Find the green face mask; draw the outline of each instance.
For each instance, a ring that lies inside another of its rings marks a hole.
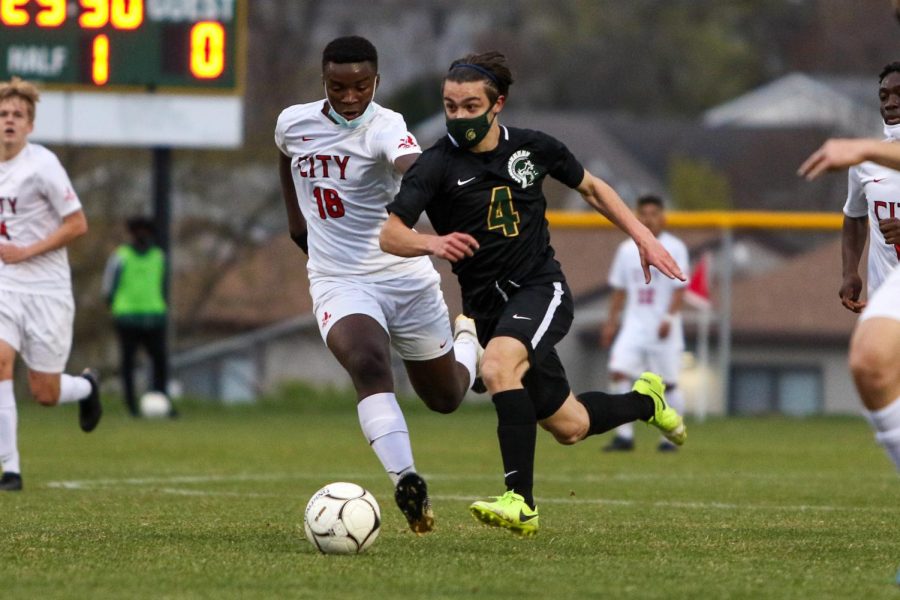
[[[462,149],[467,149],[473,147],[483,140],[489,131],[493,121],[488,119],[493,103],[484,114],[473,118],[458,118],[446,120],[446,126],[448,133],[455,145]]]

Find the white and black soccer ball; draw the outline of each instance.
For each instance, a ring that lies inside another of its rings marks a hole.
[[[148,418],[161,418],[168,417],[171,411],[171,402],[167,396],[163,393],[158,391],[149,391],[142,395],[139,401],[139,407],[141,416]]]
[[[354,483],[336,482],[324,486],[313,495],[306,506],[304,517],[304,528],[307,539],[321,552],[327,554],[356,554],[364,551],[373,543],[379,534],[381,522],[380,509],[375,498],[369,491]]]

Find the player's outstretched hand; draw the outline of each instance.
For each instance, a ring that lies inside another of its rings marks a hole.
[[[881,143],[880,141],[871,139],[839,139],[835,138],[827,141],[806,160],[799,168],[797,174],[810,181],[827,171],[850,167],[866,160],[866,152],[872,143]]]
[[[859,300],[862,288],[862,281],[859,275],[852,274],[844,277],[839,293],[842,305],[849,310],[856,313],[860,313],[865,307],[866,303]]]
[[[650,234],[650,237],[643,240],[638,243],[642,266],[645,278],[645,283],[649,283],[651,280],[650,266],[654,266],[662,273],[671,279],[678,279],[682,281],[687,280],[674,259],[660,242]]]
[[[456,262],[464,258],[473,256],[479,245],[475,238],[468,234],[458,232],[454,232],[443,236],[433,236],[429,241],[429,249],[431,254],[439,258],[445,259],[451,262]]]

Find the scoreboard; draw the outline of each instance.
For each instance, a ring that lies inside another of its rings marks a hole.
[[[0,0],[0,82],[14,76],[40,83],[42,88],[53,90],[137,92],[189,92],[202,91],[238,94],[242,92],[242,65],[246,35],[246,0]]]

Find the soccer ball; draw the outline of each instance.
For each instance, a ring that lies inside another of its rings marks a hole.
[[[356,554],[364,551],[372,544],[379,534],[381,522],[379,506],[375,498],[369,491],[354,483],[338,482],[328,484],[313,495],[306,506],[304,517],[304,528],[307,539],[323,554]]]
[[[142,395],[139,402],[141,415],[146,418],[161,418],[169,416],[171,409],[171,402],[165,394],[157,391],[149,391]]]

